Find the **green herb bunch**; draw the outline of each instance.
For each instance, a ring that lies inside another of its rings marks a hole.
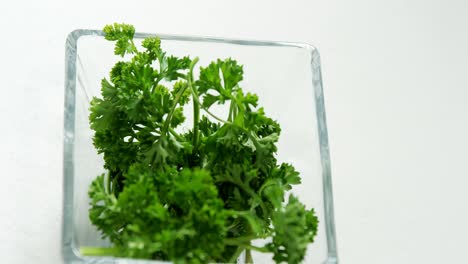
[[[115,54],[123,57],[111,70],[109,78],[102,80],[101,98],[93,98],[90,109],[90,124],[94,132],[94,144],[99,153],[103,154],[107,173],[99,176],[92,183],[88,192],[91,199],[89,214],[91,221],[112,244],[112,248],[81,248],[83,255],[110,255],[122,257],[169,260],[175,263],[234,263],[244,250],[247,262],[252,263],[251,250],[272,254],[275,262],[299,263],[303,260],[308,243],[312,243],[317,232],[318,221],[313,209],[309,210],[292,194],[285,200],[286,192],[300,182],[299,174],[292,165],[278,162],[275,157],[277,141],[281,131],[279,124],[265,115],[264,109],[258,106],[258,95],[244,92],[240,86],[243,76],[243,67],[232,59],[217,60],[204,67],[200,67],[198,79],[193,75],[198,58],[170,56],[161,49],[161,40],[155,36],[144,39],[139,50],[133,40],[135,30],[132,25],[115,24],[104,27],[105,39],[115,42]],[[193,105],[193,124],[186,132],[178,132],[177,128],[185,121],[184,107],[188,104]],[[228,113],[224,118],[209,111],[214,104],[225,105]],[[266,239],[264,247],[254,246],[252,240]]]

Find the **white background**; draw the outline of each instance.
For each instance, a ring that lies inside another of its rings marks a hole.
[[[264,0],[239,1],[62,1],[45,0],[41,1],[0,1],[0,137],[0,165],[2,171],[0,185],[0,257],[2,263],[61,263],[60,255],[62,195],[62,148],[64,65],[64,44],[67,33],[77,28],[97,28],[115,21],[134,24],[138,31],[254,39],[308,42],[318,47],[321,53],[331,149],[339,255],[343,264],[408,263],[468,263],[466,254],[468,233],[468,80],[468,2],[461,0],[421,0],[285,1]]]

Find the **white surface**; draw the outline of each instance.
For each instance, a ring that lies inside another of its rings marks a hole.
[[[343,1],[155,1],[62,1],[47,0],[43,1],[1,1],[0,6],[1,49],[0,72],[1,81],[0,112],[2,142],[0,156],[3,172],[0,187],[1,214],[0,255],[3,263],[61,263],[60,251],[62,167],[61,162],[63,112],[64,43],[67,33],[76,28],[100,28],[106,23],[121,21],[134,24],[139,31],[154,31],[165,33],[308,42],[317,46],[321,53],[331,149],[339,255],[343,264],[408,263],[466,263],[468,257],[463,253],[468,235],[468,193],[465,189],[468,185],[467,151],[468,147],[468,76],[468,2],[452,0],[401,0],[387,1],[365,0]]]

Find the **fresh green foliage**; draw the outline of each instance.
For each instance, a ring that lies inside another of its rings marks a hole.
[[[91,201],[89,213],[91,221],[112,244],[112,248],[83,248],[83,254],[169,260],[179,263],[235,262],[241,252],[245,250],[249,262],[252,250],[272,253],[274,262],[301,263],[308,244],[312,242],[317,232],[318,221],[313,210],[308,210],[292,195],[285,201],[286,192],[300,182],[299,174],[291,164],[279,163],[275,156],[277,143],[281,130],[277,122],[266,116],[264,109],[258,106],[258,95],[244,92],[240,86],[243,78],[243,67],[232,59],[219,59],[200,69],[199,77],[195,78],[193,73],[198,58],[168,56],[161,48],[161,40],[156,37],[148,37],[142,43],[143,50],[138,50],[133,40],[135,31],[132,25],[116,24],[104,27],[105,38],[116,42],[115,54],[125,58],[114,66],[108,79],[102,79],[101,98],[93,98],[90,109],[90,125],[95,132],[94,144],[98,152],[103,154],[107,173],[99,176],[92,182],[89,191]],[[193,127],[182,134],[177,128],[185,121],[184,105],[193,104]],[[226,117],[215,116],[210,110],[214,104],[223,105],[229,110]],[[264,247],[255,247],[251,242],[256,239],[271,240]]]

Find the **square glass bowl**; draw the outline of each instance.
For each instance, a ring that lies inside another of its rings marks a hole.
[[[291,163],[301,174],[302,184],[294,186],[292,192],[309,208],[314,208],[320,221],[317,235],[314,243],[309,245],[304,264],[327,264],[338,263],[336,247],[329,151],[322,86],[319,54],[316,48],[307,44],[279,42],[238,40],[136,33],[134,38],[139,41],[148,36],[156,35],[161,38],[162,46],[167,53],[178,56],[198,56],[200,60],[197,66],[207,66],[213,59],[230,57],[244,65],[244,80],[240,83],[245,92],[255,92],[259,97],[259,105],[264,107],[267,115],[278,121],[282,129],[278,145],[277,161]],[[93,132],[88,125],[89,103],[93,96],[100,96],[100,80],[108,75],[111,68],[121,58],[113,55],[114,44],[104,39],[102,30],[76,30],[69,34],[66,43],[66,64],[64,142],[64,201],[63,224],[63,255],[66,263],[163,263],[159,261],[142,261],[130,259],[107,257],[84,257],[79,254],[79,247],[109,246],[109,242],[101,239],[99,233],[87,217],[89,204],[88,189],[91,182],[98,174],[104,173],[102,156],[98,155],[92,143]],[[254,263],[272,263],[271,255],[253,253]]]

